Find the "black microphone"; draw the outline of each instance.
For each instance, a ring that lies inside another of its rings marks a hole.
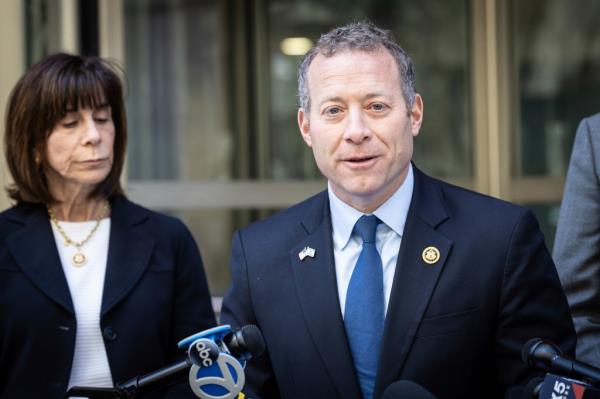
[[[411,381],[405,380],[401,380],[393,383],[388,386],[383,393],[381,399],[437,399],[434,395],[427,390],[421,386]]]
[[[527,399],[536,399],[538,398],[544,383],[544,378],[540,377],[534,377],[527,383],[523,390],[522,398]]]
[[[600,369],[576,360],[563,357],[560,349],[555,343],[538,338],[533,338],[524,345],[522,351],[522,358],[525,363],[531,367],[550,372],[555,372],[560,374],[564,374],[572,378],[587,380],[595,385],[600,384]]]
[[[232,356],[239,359],[248,360],[253,357],[259,357],[265,352],[265,343],[262,334],[256,325],[246,325],[236,330],[232,331],[223,338],[223,341]]]

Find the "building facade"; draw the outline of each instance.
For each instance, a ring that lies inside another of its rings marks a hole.
[[[366,19],[390,30],[415,61],[418,90],[425,100],[425,121],[415,144],[415,163],[426,172],[459,185],[528,206],[537,214],[551,247],[572,142],[579,119],[600,111],[600,2],[593,0],[282,0],[5,0],[0,18],[0,52],[3,58],[0,76],[0,107],[4,111],[9,92],[25,69],[43,56],[58,51],[98,55],[116,60],[125,69],[130,140],[124,182],[129,197],[143,205],[181,217],[191,229],[202,251],[214,296],[221,296],[227,288],[229,247],[234,230],[258,218],[269,215],[323,189],[325,184],[299,134],[296,122],[296,71],[299,59],[320,34],[339,24]],[[2,186],[10,183],[4,163],[0,175]],[[5,195],[0,194],[0,210],[11,205]]]

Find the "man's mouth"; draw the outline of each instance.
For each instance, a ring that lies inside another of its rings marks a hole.
[[[343,159],[345,162],[356,163],[362,163],[370,161],[376,158],[377,158],[377,156],[371,155],[367,155],[363,156],[357,156],[347,157]]]

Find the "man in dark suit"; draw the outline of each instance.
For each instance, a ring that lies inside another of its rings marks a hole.
[[[268,354],[248,364],[247,385],[258,396],[269,398],[379,398],[386,387],[396,380],[412,380],[440,398],[491,398],[504,396],[510,387],[524,384],[536,374],[521,361],[521,349],[526,341],[536,336],[554,341],[568,354],[574,353],[575,337],[567,306],[555,269],[534,216],[524,208],[443,183],[422,173],[411,162],[414,136],[418,135],[423,117],[423,101],[415,91],[411,60],[387,32],[364,22],[331,30],[306,54],[300,66],[298,123],[304,140],[312,149],[318,166],[329,182],[327,190],[289,209],[235,233],[231,262],[233,284],[223,302],[222,321],[235,325],[256,323],[264,333]]]

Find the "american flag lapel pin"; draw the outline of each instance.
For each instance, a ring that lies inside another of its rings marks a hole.
[[[300,261],[303,261],[307,256],[311,258],[314,258],[315,254],[315,249],[308,246],[306,247],[304,247],[298,254]]]

